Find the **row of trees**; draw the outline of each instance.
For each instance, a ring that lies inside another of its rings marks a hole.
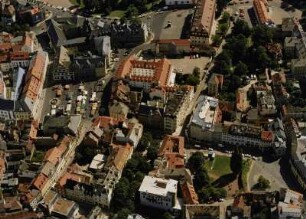
[[[193,175],[194,173],[194,178],[193,183],[201,203],[204,203],[213,200],[215,201],[220,199],[226,197],[227,194],[225,189],[216,187],[211,184],[211,180],[208,174],[207,170],[204,165],[205,161],[204,155],[200,152],[195,152],[197,153],[192,154],[188,161],[188,165]]]
[[[103,1],[95,0],[83,0],[83,2],[85,9],[90,10],[97,12],[102,12],[108,14],[112,11],[115,10],[126,10],[126,15],[128,18],[132,18],[133,16],[137,16],[138,14],[143,13],[151,9],[152,5],[156,3],[160,1],[156,0],[107,0]],[[79,4],[80,2],[82,0],[79,0]]]

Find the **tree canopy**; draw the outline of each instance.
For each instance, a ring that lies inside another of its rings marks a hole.
[[[192,154],[188,161],[188,165],[189,169],[193,172],[196,172],[204,163],[205,159],[203,153],[199,152],[196,152]]]

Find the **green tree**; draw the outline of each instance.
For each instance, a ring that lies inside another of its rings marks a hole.
[[[127,9],[126,15],[128,19],[129,18],[130,19],[137,16],[139,13],[137,7],[136,8],[134,4],[131,4]]]
[[[232,75],[231,78],[230,84],[229,86],[229,90],[227,91],[231,92],[235,92],[242,84],[242,80],[241,77],[240,77],[236,75]]]
[[[248,75],[249,71],[248,70],[248,66],[244,63],[240,61],[239,61],[235,68],[234,73],[235,75],[239,76]]]
[[[245,20],[238,19],[235,23],[232,29],[232,35],[237,35],[241,34],[245,36],[245,37],[249,37],[251,35],[252,31],[247,22],[243,21]]]
[[[193,74],[189,74],[187,78],[186,82],[188,85],[195,86],[199,84],[200,83],[200,79],[194,75]]]
[[[263,69],[269,66],[271,62],[271,60],[268,55],[266,50],[263,46],[259,46],[256,51],[257,55],[257,60],[258,60],[257,62],[260,68]]]
[[[239,62],[240,61],[244,60],[247,54],[248,48],[248,41],[246,37],[244,35],[240,34],[236,36],[234,36],[228,39],[226,45],[225,43],[224,48],[228,50],[231,55],[233,63],[235,64]]]
[[[214,46],[219,46],[222,42],[222,37],[218,34],[212,36],[212,41]]]
[[[204,187],[209,185],[210,183],[210,178],[206,169],[204,165],[201,165],[199,169],[196,172],[194,176],[194,186],[196,190],[199,190]]]
[[[228,12],[225,11],[222,16],[222,17],[219,22],[222,23],[228,23],[230,19],[230,15],[231,16]]]
[[[195,67],[193,70],[193,75],[198,78],[200,77],[200,68],[199,67]]]
[[[253,28],[252,40],[254,44],[256,47],[261,45],[265,45],[267,43],[272,42],[272,38],[273,36],[271,29],[265,25],[258,25]]]
[[[128,215],[132,213],[129,209],[125,208],[121,209],[118,213],[116,218],[119,219],[127,219]]]
[[[257,182],[256,186],[257,188],[265,190],[264,189],[270,188],[270,181],[261,175],[260,175]]]
[[[196,152],[192,154],[188,161],[188,166],[189,168],[193,173],[197,171],[204,163],[205,159],[203,153],[199,152]]]
[[[147,153],[147,157],[151,162],[152,164],[154,161],[157,157],[158,148],[151,146],[149,148],[148,146]]]
[[[173,219],[173,217],[169,212],[165,212],[162,216],[162,219]]]
[[[236,176],[241,173],[242,169],[243,158],[242,155],[241,151],[237,148],[239,147],[235,147],[235,149],[233,153],[232,154],[230,162],[230,166],[232,171]]]
[[[221,23],[223,24],[219,24],[218,28],[220,32],[223,36],[226,34],[228,28],[228,24],[226,23]]]

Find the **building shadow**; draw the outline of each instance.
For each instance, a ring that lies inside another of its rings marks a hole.
[[[289,160],[289,159],[290,158],[284,157],[279,160],[280,169],[280,173],[282,177],[286,184],[289,188],[290,189],[297,191],[301,193],[303,193],[303,191],[301,187],[297,182],[295,178],[290,169]]]
[[[228,174],[227,174],[220,177],[212,183],[212,185],[220,188],[224,187],[236,180],[236,175],[232,173]]]
[[[192,20],[193,14],[188,14],[185,19],[184,24],[182,28],[182,30],[180,38],[183,39],[189,39],[190,35],[190,32],[192,24]]]

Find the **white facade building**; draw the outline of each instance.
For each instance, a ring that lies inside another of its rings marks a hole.
[[[176,212],[181,210],[181,206],[177,198],[177,189],[178,181],[170,179],[167,180],[149,176],[145,176],[139,189],[140,195],[140,202],[142,205],[161,209],[168,211],[172,211]]]
[[[211,134],[214,128],[214,126],[218,116],[218,107],[219,103],[218,99],[208,96],[200,96],[197,101],[197,105],[195,109],[189,124],[189,137],[195,140],[200,141],[207,140],[211,140]]]

